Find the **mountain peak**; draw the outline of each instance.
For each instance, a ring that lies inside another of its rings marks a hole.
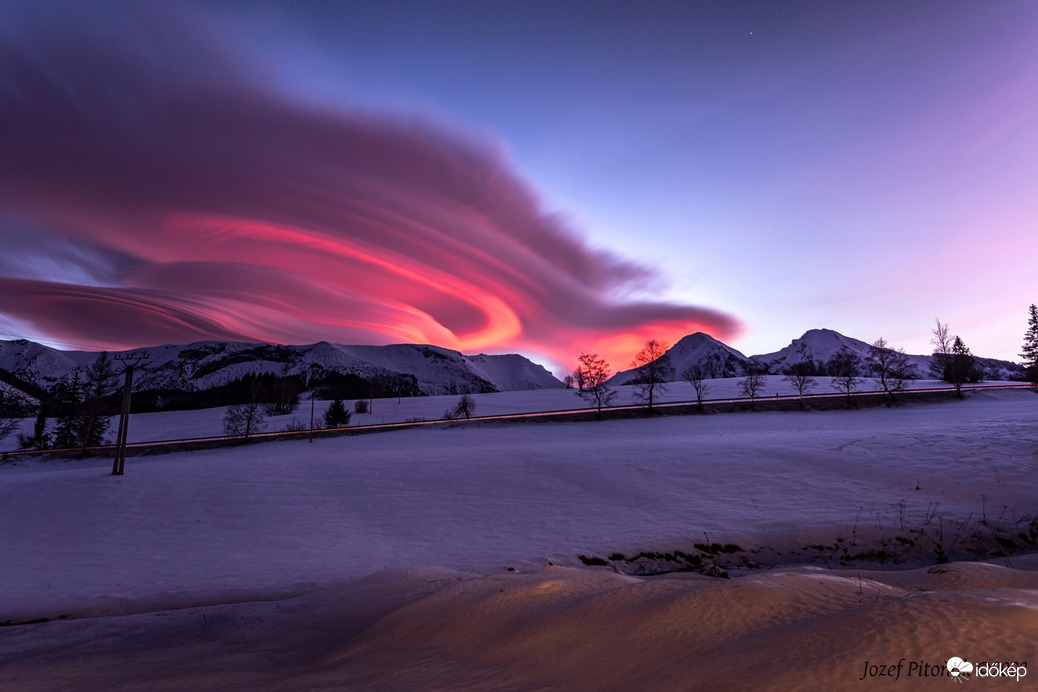
[[[697,332],[682,338],[669,349],[666,354],[676,378],[680,378],[682,372],[696,363],[706,369],[708,376],[718,378],[735,376],[743,373],[748,359],[740,352],[709,335],[702,332]],[[610,380],[610,384],[619,385],[628,383],[636,376],[637,368],[619,372]]]

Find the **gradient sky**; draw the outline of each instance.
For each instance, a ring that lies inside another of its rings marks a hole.
[[[927,353],[934,318],[947,322],[978,355],[1018,360],[1028,305],[1038,300],[1033,258],[1038,255],[1038,2],[307,2],[0,2],[0,338],[28,338],[67,348],[123,348],[212,338],[300,343],[432,343],[468,352],[521,352],[564,375],[581,351],[596,351],[622,370],[644,340],[706,331],[748,354],[775,351],[810,328],[827,327],[870,342],[881,336],[913,353]]]

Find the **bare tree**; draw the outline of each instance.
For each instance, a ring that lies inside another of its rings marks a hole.
[[[448,410],[444,415],[444,419],[451,420],[464,416],[467,420],[470,418],[475,409],[475,402],[468,393],[464,393],[459,400],[453,409]]]
[[[838,352],[831,357],[827,364],[827,371],[832,378],[831,387],[846,394],[849,402],[854,389],[860,380],[861,370],[861,364],[859,358],[852,352],[842,347]]]
[[[243,437],[247,441],[250,435],[254,433],[262,432],[266,424],[263,405],[258,402],[249,402],[249,403],[233,405],[228,408],[224,417],[224,428],[227,435]]]
[[[706,370],[701,364],[696,363],[684,369],[681,374],[681,377],[692,385],[696,393],[697,404],[701,409],[703,406],[703,399],[710,392],[710,387],[707,381],[707,375]]]
[[[579,366],[574,372],[571,377],[573,377],[579,391],[584,391],[584,383],[583,374]]]
[[[20,425],[20,418],[14,410],[12,405],[7,402],[5,396],[0,391],[0,441],[1,441],[16,430]]]
[[[252,378],[249,382],[249,402],[229,406],[225,414],[224,421],[225,432],[229,435],[243,437],[246,442],[252,433],[262,432],[266,424],[263,401],[264,395],[262,384],[258,379]]]
[[[893,400],[904,387],[906,381],[912,378],[914,368],[910,363],[907,356],[902,349],[893,349],[889,348],[884,338],[880,338],[870,346],[866,362],[867,369],[877,383]]]
[[[738,384],[740,391],[751,400],[751,406],[754,402],[756,397],[765,384],[767,368],[762,364],[752,359],[746,364],[746,377],[739,381]]]
[[[931,343],[934,347],[929,366],[929,373],[934,379],[946,380],[946,371],[951,359],[953,340],[950,335],[948,323],[943,324],[937,319],[936,324],[932,332]]]
[[[801,361],[791,365],[786,368],[783,380],[792,385],[797,392],[802,404],[804,395],[818,384],[817,380],[811,376],[815,370],[814,364],[810,361]]]
[[[589,403],[595,405],[599,414],[604,406],[610,405],[615,397],[616,392],[606,383],[610,376],[610,368],[607,362],[596,354],[581,354],[576,372],[577,380],[583,384],[576,394]]]
[[[0,415],[0,441],[1,441],[13,432],[18,427],[20,423],[19,419],[14,418],[3,415]]]
[[[646,404],[651,412],[657,393],[665,390],[666,384],[673,375],[673,369],[666,354],[669,345],[656,339],[650,339],[642,350],[637,353],[632,364],[639,371],[631,382],[638,387],[638,399]]]

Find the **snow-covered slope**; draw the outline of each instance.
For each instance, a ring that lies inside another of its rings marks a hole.
[[[59,351],[24,339],[12,341],[0,341],[0,368],[29,383],[36,383],[44,387],[49,386],[79,365],[73,358],[73,354]]]
[[[864,362],[870,352],[870,344],[829,329],[813,329],[791,342],[788,346],[775,352],[747,357],[740,352],[704,333],[697,333],[684,337],[668,350],[665,356],[673,367],[673,379],[680,380],[682,371],[695,364],[702,365],[709,378],[737,377],[745,374],[747,363],[752,360],[765,366],[769,374],[781,374],[792,364],[807,361],[813,362],[820,372],[824,372],[826,363],[841,350],[847,350]],[[1010,376],[1021,371],[1021,366],[1010,362],[978,357],[978,361],[984,368],[988,380],[1009,380]],[[928,378],[931,355],[908,355],[908,360],[915,368],[915,377]],[[636,368],[617,373],[609,382],[613,385],[629,384],[637,375]],[[896,344],[890,344],[890,348],[896,348]]]
[[[668,350],[666,356],[673,370],[673,378],[680,379],[682,371],[695,364],[699,364],[706,370],[707,377],[714,378],[735,377],[744,373],[747,356],[701,331],[682,338]],[[637,369],[632,368],[618,373],[610,381],[611,385],[620,385],[628,383],[637,376]]]
[[[301,346],[206,341],[185,345],[165,345],[147,349],[148,359],[141,361],[134,383],[134,390],[170,390],[194,392],[212,389],[250,374],[270,374],[302,377],[311,372],[320,378],[330,373],[353,375],[368,381],[378,380],[391,386],[425,394],[506,391],[521,389],[559,388],[564,385],[542,367],[517,354],[464,356],[459,352],[433,346],[405,344],[385,346],[346,346],[324,342]],[[97,358],[97,353],[60,351],[25,340],[0,342],[0,368],[26,382],[49,388],[75,368],[88,365]],[[124,352],[135,353],[146,349]]]
[[[822,366],[841,350],[847,350],[863,361],[867,358],[870,348],[869,344],[828,329],[814,329],[807,332],[784,348],[773,353],[754,356],[754,358],[768,367],[769,373],[778,374],[792,364],[805,361],[810,361]],[[988,379],[1008,379],[1010,374],[1019,371],[1019,366],[1010,362],[984,358],[977,358],[986,371]],[[909,355],[908,360],[915,368],[916,377],[930,378],[929,368],[932,359],[930,355]],[[896,348],[896,344],[890,344],[891,348]]]
[[[329,374],[348,375],[381,385],[382,392],[429,395],[560,388],[564,385],[543,367],[519,355],[467,355],[437,346],[408,344],[381,346],[339,345],[326,342],[298,346],[210,341],[182,345],[165,345],[147,349],[149,357],[137,371],[134,390],[201,392],[227,384],[248,374],[303,376],[311,374],[321,378]],[[19,389],[24,383],[48,389],[75,368],[87,366],[98,357],[94,352],[59,351],[27,340],[0,341],[0,370],[10,373],[8,383]],[[667,353],[676,380],[692,364],[702,365],[710,378],[741,377],[750,358],[701,331],[680,339]],[[779,351],[752,357],[776,375],[792,364],[806,359],[822,365],[843,348],[864,359],[870,345],[828,329],[812,329]],[[987,379],[1007,379],[1022,368],[1010,362],[977,358],[988,372]],[[909,355],[919,377],[928,377],[929,355]],[[609,381],[614,385],[629,383],[637,373],[632,369],[619,372]]]
[[[792,364],[807,361],[823,364],[827,362],[841,350],[847,350],[862,360],[869,354],[869,343],[849,337],[829,329],[814,329],[808,331],[801,337],[792,341],[789,345],[775,352],[756,356],[755,359],[768,367],[770,372],[777,373]]]
[[[560,388],[565,386],[542,367],[517,354],[466,356],[456,351],[434,346],[406,344],[385,346],[340,346],[334,347],[359,361],[391,371],[416,377],[424,394],[451,394],[463,392],[485,392],[533,389]]]

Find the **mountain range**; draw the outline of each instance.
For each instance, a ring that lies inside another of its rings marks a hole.
[[[185,345],[170,345],[119,352],[123,355],[148,353],[135,370],[133,390],[167,398],[172,393],[200,393],[225,387],[248,376],[267,375],[337,388],[349,397],[453,394],[538,389],[565,386],[543,367],[518,354],[467,356],[452,350],[429,345],[347,346],[324,342],[299,346],[213,341],[206,341]],[[15,388],[34,396],[41,390],[49,390],[77,368],[85,368],[98,359],[97,352],[61,351],[28,340],[0,341],[0,378],[12,394]],[[121,374],[123,368],[116,363],[115,370]]]
[[[826,363],[838,352],[845,349],[864,361],[870,350],[869,344],[828,329],[813,329],[791,342],[788,346],[775,352],[749,357],[706,334],[699,332],[684,337],[665,352],[677,380],[684,370],[695,364],[703,366],[708,377],[737,377],[746,374],[748,365],[753,362],[771,374],[779,374],[792,364],[807,361],[815,364],[817,372],[824,372]],[[1022,366],[1008,361],[978,357],[978,362],[984,369],[986,380],[1005,380],[1022,371]],[[919,378],[928,379],[931,355],[908,355],[908,360]],[[630,384],[637,376],[637,370],[632,368],[617,373],[609,382],[614,385]]]
[[[428,345],[348,346],[324,342],[299,346],[211,341],[183,345],[166,345],[147,349],[148,356],[135,371],[134,392],[152,392],[157,401],[176,393],[201,393],[227,387],[247,376],[265,375],[339,387],[348,397],[433,395],[555,388],[566,386],[543,367],[520,355],[465,355],[449,349]],[[677,380],[683,370],[698,362],[714,378],[743,376],[752,360],[776,375],[795,362],[812,361],[822,373],[826,362],[842,348],[864,359],[870,345],[825,328],[810,331],[776,352],[749,357],[704,333],[695,333],[682,338],[666,352]],[[57,350],[28,340],[0,341],[0,387],[10,394],[31,398],[51,388],[76,369],[87,367],[99,357],[96,352]],[[1007,361],[979,358],[989,380],[1007,379],[1021,371],[1021,366]],[[929,355],[908,356],[920,377],[928,377]],[[609,383],[616,385],[630,383],[636,375],[632,368],[615,374]],[[123,354],[140,353],[146,349],[135,349]]]

